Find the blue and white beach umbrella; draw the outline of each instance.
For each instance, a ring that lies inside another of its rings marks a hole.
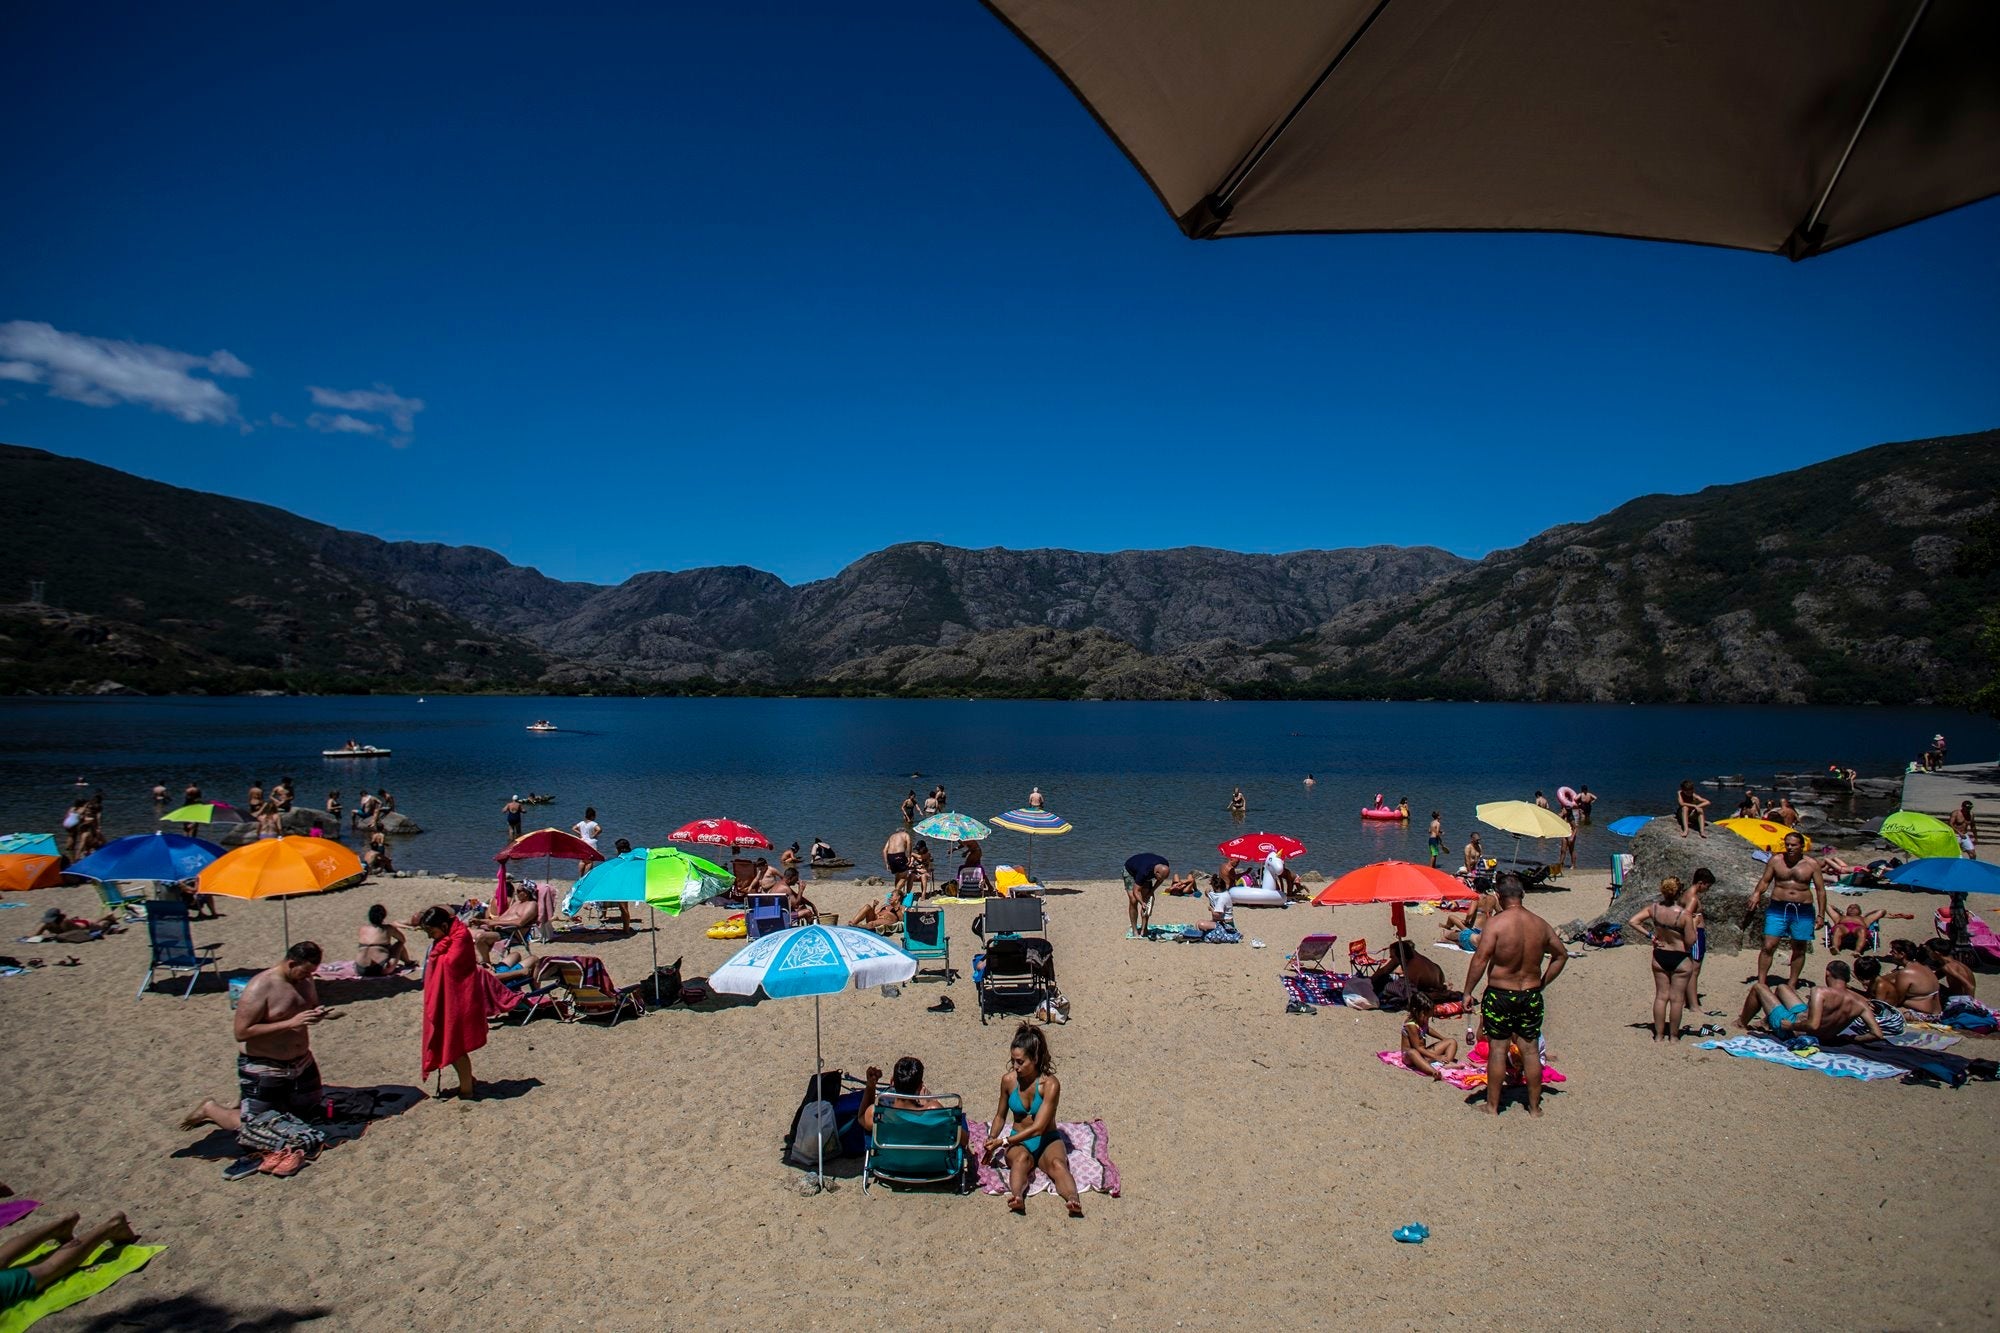
[[[869,931],[845,927],[811,924],[765,935],[739,951],[709,977],[709,987],[720,993],[750,996],[761,990],[773,999],[813,996],[815,1003],[815,1088],[823,1065],[820,1035],[820,997],[844,990],[899,983],[915,976],[917,960],[889,941]],[[815,1182],[824,1185],[823,1146]]]

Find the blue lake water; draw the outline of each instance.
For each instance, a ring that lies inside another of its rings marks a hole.
[[[1385,857],[1419,858],[1428,811],[1439,808],[1453,846],[1461,845],[1476,803],[1587,783],[1602,799],[1579,854],[1597,863],[1616,843],[1600,826],[1623,814],[1664,812],[1681,777],[1818,770],[1835,761],[1874,776],[1895,773],[1941,730],[1956,762],[2000,753],[2000,724],[1948,710],[1396,703],[1121,703],[785,699],[359,698],[0,699],[0,831],[55,831],[79,776],[106,795],[107,830],[115,835],[154,827],[153,783],[242,804],[249,783],[293,776],[299,803],[318,807],[333,788],[351,810],[360,788],[387,787],[427,832],[396,843],[399,868],[485,873],[506,835],[500,807],[512,792],[550,792],[557,802],[528,810],[528,826],[567,827],[594,804],[606,835],[646,846],[691,818],[725,815],[757,825],[779,846],[821,835],[868,870],[897,817],[902,794],[944,782],[954,808],[982,819],[1023,804],[1032,785],[1077,831],[1035,841],[1034,864],[1053,878],[1113,878],[1130,852],[1155,849],[1179,865],[1213,866],[1217,841],[1253,829],[1287,832],[1310,846],[1302,867],[1334,872]],[[1411,800],[1413,825],[1363,825],[1357,811],[1379,792]],[[325,761],[318,753],[352,736],[395,751],[383,761]],[[1026,837],[996,830],[988,859],[1013,861],[1025,852]],[[1239,783],[1251,803],[1247,821],[1233,823],[1225,802]],[[523,729],[545,715],[563,729],[543,736]]]

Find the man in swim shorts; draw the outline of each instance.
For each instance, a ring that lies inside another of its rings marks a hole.
[[[1848,988],[1850,969],[1840,960],[1831,960],[1824,971],[1825,985],[1815,988],[1809,1001],[1801,1000],[1792,985],[1768,986],[1761,981],[1754,982],[1736,1026],[1748,1030],[1752,1018],[1761,1005],[1766,1025],[1774,1037],[1808,1036],[1823,1042],[1847,1036],[1886,1039],[1867,996]]]
[[[1428,849],[1431,867],[1435,869],[1445,851],[1440,812],[1432,810],[1428,830]]]
[[[1154,897],[1158,890],[1167,886],[1173,877],[1167,860],[1155,853],[1141,852],[1129,858],[1123,865],[1128,897],[1128,939],[1141,938],[1150,920]]]
[[[279,964],[254,976],[241,995],[234,1016],[234,1038],[243,1045],[237,1060],[240,1101],[233,1109],[206,1098],[180,1122],[183,1130],[210,1124],[231,1132],[240,1131],[243,1120],[273,1109],[302,1117],[312,1114],[320,1103],[321,1076],[311,1049],[309,1028],[340,1013],[320,1005],[312,977],[323,956],[318,944],[304,940],[290,947]]]
[[[1770,858],[1748,902],[1748,912],[1753,920],[1761,902],[1764,909],[1763,937],[1754,980],[1761,984],[1767,979],[1780,940],[1790,941],[1789,985],[1796,990],[1810,945],[1819,922],[1827,916],[1826,893],[1818,861],[1806,855],[1803,835],[1793,830],[1785,835],[1782,851]]]
[[[1548,922],[1524,907],[1525,888],[1517,875],[1504,875],[1496,889],[1501,910],[1483,928],[1463,989],[1469,1000],[1483,974],[1489,983],[1479,1006],[1488,1047],[1486,1112],[1498,1115],[1511,1051],[1519,1061],[1526,1086],[1530,1116],[1541,1116],[1542,1060],[1539,1039],[1545,1018],[1543,990],[1559,976],[1568,960],[1565,948]]]
[[[888,873],[892,878],[892,888],[889,897],[899,900],[901,895],[907,888],[909,867],[908,855],[911,845],[911,837],[908,827],[896,829],[887,839],[882,849],[883,862]]]

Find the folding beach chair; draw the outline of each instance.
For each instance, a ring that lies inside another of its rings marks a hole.
[[[1880,935],[1879,922],[1872,922],[1867,925],[1865,936],[1865,947],[1863,952],[1876,952],[1880,947]],[[1835,924],[1838,918],[1827,920],[1822,926],[1823,947],[1831,954],[1835,952],[1836,931]]]
[[[1043,933],[1046,927],[1046,916],[1043,902],[1038,898],[1023,897],[993,900],[987,904],[980,917],[983,935],[994,937],[1011,934]]]
[[[998,1011],[1006,1004],[1029,1001],[1029,1012],[1033,1012],[1046,1002],[1049,989],[1045,972],[1030,955],[1029,940],[1018,935],[999,935],[988,941],[978,988],[981,1024],[986,1024],[991,1013]]]
[[[147,904],[146,919],[150,950],[149,966],[134,999],[141,998],[152,983],[156,970],[164,968],[172,972],[189,971],[191,975],[183,999],[190,996],[204,966],[218,969],[213,953],[222,946],[215,944],[197,946],[192,942],[189,912],[185,903],[157,899]]]
[[[746,938],[752,940],[789,928],[794,924],[785,906],[786,896],[782,894],[755,894],[750,896],[745,914]]]
[[[965,1124],[961,1097],[956,1094],[921,1096],[879,1091],[875,1109],[875,1126],[864,1156],[863,1193],[875,1179],[898,1185],[950,1184],[958,1193],[966,1192],[966,1156],[959,1140]],[[940,1106],[919,1108],[917,1101],[936,1101]]]
[[[1368,953],[1366,939],[1357,939],[1349,943],[1348,952],[1350,967],[1357,971],[1364,969],[1372,970],[1385,965],[1388,960]]]
[[[986,896],[989,882],[983,866],[965,866],[960,869],[956,878],[956,896],[963,898],[982,898]]]
[[[902,923],[901,947],[920,963],[931,959],[943,962],[942,974],[948,986],[956,979],[949,960],[949,943],[943,911],[939,909],[920,909],[914,906],[913,895],[906,895]],[[919,976],[926,970],[919,966]],[[929,969],[935,974],[939,969]]]
[[[1296,976],[1309,968],[1322,973],[1326,972],[1325,958],[1339,938],[1333,934],[1310,934],[1302,938],[1295,952],[1287,957],[1288,970]]]
[[[124,893],[115,881],[96,880],[93,884],[101,904],[108,914],[116,914],[123,920],[135,920],[144,915],[146,901],[142,896]]]
[[[540,976],[547,981],[546,994],[552,999],[556,1015],[567,1023],[602,1018],[612,1026],[628,1012],[633,1016],[643,1016],[645,1009],[638,993],[644,983],[620,990],[612,986],[601,965],[589,970],[575,959],[553,958],[544,961]]]

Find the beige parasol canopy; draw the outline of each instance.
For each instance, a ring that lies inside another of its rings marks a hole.
[[[1138,167],[1186,235],[1197,238],[1296,232],[1507,230],[1577,232],[1708,244],[1806,257],[2000,192],[2000,2],[1980,0],[989,0],[985,2],[1057,71]]]

